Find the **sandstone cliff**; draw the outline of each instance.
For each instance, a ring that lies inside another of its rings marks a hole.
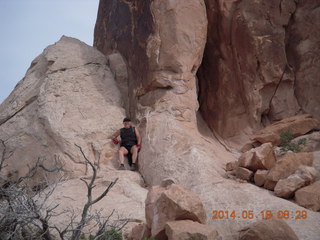
[[[177,1],[123,1],[107,0],[100,3],[95,32],[94,46],[106,54],[121,54],[127,63],[129,104],[126,108],[127,114],[136,119],[143,131],[143,145],[140,155],[140,170],[149,185],[159,184],[165,177],[173,177],[181,184],[199,194],[208,212],[215,210],[232,210],[251,209],[255,211],[266,209],[300,209],[290,202],[279,200],[268,193],[251,185],[232,182],[223,178],[224,164],[228,161],[238,157],[236,151],[232,151],[216,133],[226,139],[243,142],[250,134],[273,121],[304,112],[319,116],[318,102],[320,97],[315,94],[305,102],[302,96],[311,95],[310,91],[319,90],[319,86],[313,74],[317,74],[318,68],[318,48],[312,48],[318,44],[317,33],[312,31],[306,36],[307,29],[302,30],[300,26],[312,16],[319,17],[317,1],[304,2],[286,1],[212,1],[195,0]],[[207,223],[217,226],[220,233],[225,239],[233,239],[235,231],[248,224],[247,220],[220,220]],[[306,222],[287,221],[301,239],[316,239],[318,231],[315,227],[306,231]],[[310,213],[312,221],[319,222],[320,218],[317,213]],[[213,133],[208,129],[202,119],[203,118]],[[307,83],[311,87],[301,87]],[[313,22],[312,27],[319,27]],[[308,58],[310,62],[303,59]]]

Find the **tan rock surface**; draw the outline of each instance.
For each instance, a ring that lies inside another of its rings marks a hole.
[[[253,224],[242,230],[241,229],[240,236],[240,240],[268,240],[272,239],[277,240],[275,239],[297,240],[299,239],[295,233],[290,227],[284,220],[273,219],[269,219],[267,220],[263,220]]]
[[[152,236],[155,236],[161,240],[164,235],[164,229],[166,222],[171,221],[178,220],[187,219],[195,221],[202,223],[206,223],[206,213],[204,209],[203,205],[199,197],[191,191],[186,189],[181,186],[175,184],[171,184],[165,188],[157,186],[151,188],[148,194],[146,201],[146,213],[147,225],[151,230]]]
[[[309,186],[302,188],[295,192],[295,199],[298,204],[306,208],[312,209],[314,211],[319,211],[320,209],[320,181],[318,181]]]
[[[53,167],[55,158],[74,176],[84,175],[85,165],[79,149],[73,144],[80,144],[88,157],[98,165],[110,163],[116,152],[116,147],[112,146],[109,137],[115,130],[121,127],[121,123],[125,114],[121,104],[120,92],[110,70],[106,64],[106,57],[95,49],[76,39],[63,37],[56,43],[46,48],[32,63],[25,76],[18,84],[10,95],[0,106],[0,139],[4,140],[7,147],[7,166],[5,170],[8,175],[12,175],[13,179],[25,175],[28,170],[28,166],[33,166],[38,158],[45,159],[46,167]]]
[[[273,147],[271,143],[266,143],[256,148],[254,148],[243,154],[239,159],[239,166],[247,168],[251,170],[255,171],[259,169],[271,169],[274,165],[276,160],[274,154]]]
[[[167,237],[168,235],[168,240],[187,240],[191,239],[204,240],[216,240],[220,239],[217,230],[213,226],[209,226],[188,220],[181,220],[179,221],[174,221],[168,222],[165,226],[165,230]]]
[[[310,115],[306,114],[302,115],[300,115],[293,117],[284,119],[269,126],[261,130],[251,138],[262,143],[271,142],[277,146],[280,142],[280,136],[281,132],[285,131],[290,130],[293,136],[296,137],[303,135],[308,132],[312,130],[317,128],[319,125],[319,121],[315,119]]]

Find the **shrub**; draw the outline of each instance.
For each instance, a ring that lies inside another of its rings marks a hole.
[[[306,143],[306,139],[305,138],[299,139],[298,143],[292,142],[293,137],[294,138],[292,133],[290,129],[286,130],[285,130],[280,133],[280,143],[281,151],[287,151],[300,152],[301,150],[301,145],[303,145]]]

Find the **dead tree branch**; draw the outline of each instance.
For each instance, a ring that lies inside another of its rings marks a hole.
[[[71,240],[78,240],[82,231],[82,230],[86,223],[87,216],[91,206],[98,202],[105,197],[110,190],[116,183],[118,179],[117,177],[114,181],[109,184],[109,185],[102,194],[95,199],[93,201],[92,196],[92,191],[95,186],[94,184],[97,176],[97,170],[93,163],[88,159],[84,153],[82,148],[79,145],[75,144],[79,149],[86,162],[88,163],[91,168],[93,172],[93,174],[89,183],[85,180],[82,178],[81,180],[86,183],[87,191],[87,201],[83,208],[81,219],[78,225],[72,235]]]

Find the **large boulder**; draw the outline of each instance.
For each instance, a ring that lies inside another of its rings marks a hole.
[[[216,240],[220,239],[217,231],[215,227],[201,224],[199,223],[188,220],[181,220],[179,221],[174,221],[168,222],[165,226],[165,232],[168,238],[168,240],[188,240],[192,239],[203,240]]]
[[[282,132],[290,130],[291,134],[292,132],[293,137],[297,137],[303,135],[308,132],[319,127],[319,121],[314,118],[310,115],[306,114],[302,115],[300,115],[284,119],[280,121],[270,125],[267,127],[261,130],[253,136],[252,135],[252,139],[258,141],[262,143],[271,142],[275,145],[278,145],[280,142],[280,136]]]
[[[319,211],[320,209],[320,181],[318,181],[309,186],[302,188],[295,192],[295,199],[298,204],[306,208],[312,209],[314,211]]]
[[[285,198],[289,198],[293,197],[295,191],[313,182],[314,178],[316,174],[316,170],[312,167],[304,166],[300,166],[296,172],[285,179],[280,179],[277,183],[274,189],[274,192],[276,196]]]
[[[111,161],[116,152],[115,147],[111,145],[110,137],[114,131],[120,128],[125,112],[121,104],[121,96],[113,76],[107,65],[106,57],[95,49],[76,39],[64,36],[59,41],[45,49],[32,63],[25,76],[17,85],[11,94],[0,106],[0,139],[4,140],[6,148],[6,167],[3,173],[12,180],[25,175],[36,163],[39,158],[48,169],[60,164],[72,176],[78,176],[85,173],[86,165],[76,144],[80,145],[88,156],[98,167]]]
[[[289,240],[297,240],[299,239],[295,233],[290,227],[284,220],[273,219],[269,219],[267,220],[262,220],[252,224],[246,228],[241,230],[240,235],[240,240],[268,240],[272,239],[276,240],[280,240],[284,239]]]
[[[277,183],[280,179],[284,179],[288,177],[296,171],[300,166],[304,165],[308,166],[312,166],[313,162],[313,154],[311,153],[295,153],[290,151],[286,153],[286,154],[279,158],[274,166],[269,172],[266,179],[265,188],[273,190],[273,189],[275,187],[276,181]],[[273,187],[266,187],[266,186],[270,185]]]
[[[158,239],[162,239],[164,236],[164,230],[166,222],[170,221],[179,220],[183,220],[187,219],[201,223],[206,223],[206,213],[200,198],[195,194],[189,190],[186,189],[181,186],[175,184],[171,184],[165,187],[158,186],[152,187],[148,194],[146,201],[146,213],[147,225],[151,230],[152,236],[156,236]]]

